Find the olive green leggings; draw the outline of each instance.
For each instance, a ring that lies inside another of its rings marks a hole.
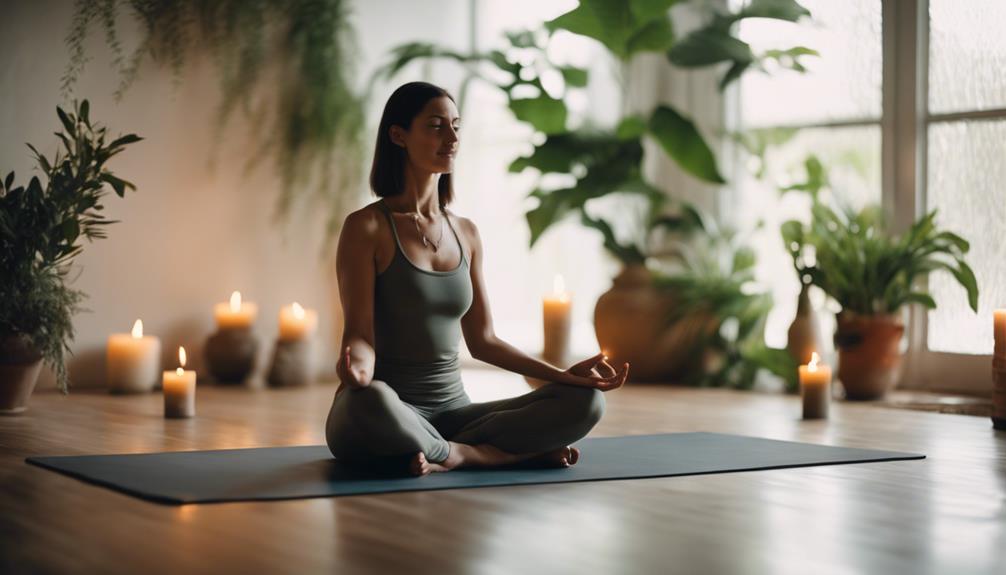
[[[449,441],[474,445],[487,443],[509,453],[519,454],[543,452],[568,445],[586,436],[604,414],[605,402],[602,392],[595,389],[552,382],[521,396],[489,402],[473,403],[446,411],[429,413],[401,400],[395,391],[385,381],[373,380],[368,387],[349,388],[337,393],[330,410],[326,426],[326,438],[329,449],[336,458],[350,462],[373,463],[377,460],[410,458],[421,450],[430,462],[443,462],[450,453]]]

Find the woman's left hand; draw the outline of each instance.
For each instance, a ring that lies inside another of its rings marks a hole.
[[[621,387],[627,379],[629,364],[625,364],[621,372],[615,370],[613,366],[607,363],[607,358],[603,352],[575,364],[563,373],[571,376],[564,383],[596,388],[605,391]]]

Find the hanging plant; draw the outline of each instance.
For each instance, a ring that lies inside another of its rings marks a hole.
[[[274,219],[283,222],[300,196],[308,195],[327,206],[325,246],[330,246],[344,215],[345,190],[355,190],[360,180],[360,157],[364,114],[362,99],[353,89],[355,42],[345,0],[105,0],[77,2],[66,42],[71,56],[61,83],[64,96],[68,98],[88,59],[83,44],[92,25],[98,24],[113,55],[112,64],[122,76],[114,97],[121,99],[148,60],[171,69],[178,84],[187,65],[197,53],[207,53],[214,61],[220,80],[221,95],[216,127],[220,133],[235,110],[241,109],[253,131],[257,148],[246,165],[253,168],[264,155],[271,154],[282,184],[275,204]],[[120,42],[117,20],[124,10],[136,20],[142,31],[138,46],[128,57]],[[261,104],[252,101],[257,89],[272,90]]]

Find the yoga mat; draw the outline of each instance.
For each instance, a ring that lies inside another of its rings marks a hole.
[[[286,499],[412,491],[660,477],[925,458],[919,454],[820,445],[707,432],[587,438],[575,444],[581,451],[580,461],[570,468],[530,469],[466,468],[419,477],[395,476],[386,471],[353,469],[334,460],[326,446],[321,445],[110,455],[28,457],[26,462],[146,499],[170,504]]]

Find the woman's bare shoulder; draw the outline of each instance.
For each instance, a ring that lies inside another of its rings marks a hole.
[[[377,205],[376,201],[348,214],[344,221],[343,227],[344,233],[350,234],[356,237],[374,237],[380,229],[382,220],[380,210]]]

